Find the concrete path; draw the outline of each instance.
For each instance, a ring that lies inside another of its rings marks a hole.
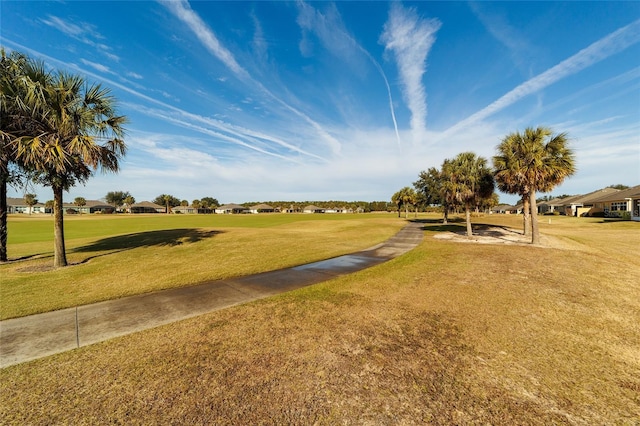
[[[321,282],[342,275],[358,271],[381,263],[403,254],[417,246],[423,239],[422,224],[410,222],[391,239],[383,243],[360,252],[300,266],[248,276],[215,281],[193,286],[166,290],[133,296],[9,320],[0,321],[0,368],[55,354],[109,339],[262,298]]]

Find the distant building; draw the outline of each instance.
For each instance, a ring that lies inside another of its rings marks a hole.
[[[229,204],[221,206],[215,208],[215,213],[220,214],[235,214],[250,213],[250,210],[243,206],[235,204]]]
[[[267,204],[259,204],[252,206],[249,208],[249,212],[254,214],[263,213],[272,213],[276,211],[277,210],[273,207]]]
[[[133,204],[129,207],[131,213],[137,214],[148,213],[166,213],[166,207],[147,201],[137,203]]]

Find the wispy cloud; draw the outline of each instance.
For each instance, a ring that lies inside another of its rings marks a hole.
[[[403,96],[411,113],[410,123],[415,143],[426,133],[426,122],[427,110],[426,91],[423,84],[423,77],[426,71],[426,59],[430,49],[435,40],[435,34],[441,25],[437,19],[423,19],[419,17],[415,9],[408,9],[397,3],[393,3],[390,9],[389,18],[384,27],[384,31],[379,40],[385,45],[385,50],[393,52],[399,71],[403,89]]]
[[[389,102],[390,113],[394,127],[397,144],[401,145],[390,86],[387,78],[381,66],[366,49],[365,49],[350,35],[340,17],[335,7],[331,9],[331,13],[324,15],[306,3],[300,1],[298,4],[299,14],[297,22],[303,28],[309,31],[313,31],[319,38],[326,49],[332,52],[337,56],[348,62],[352,56],[354,47],[359,52],[363,53],[374,66],[384,80]]]
[[[486,107],[454,125],[441,134],[443,138],[480,121],[511,105],[526,96],[533,94],[566,77],[576,73],[627,48],[640,41],[640,19],[615,31],[553,67],[521,84]]]
[[[303,120],[314,129],[317,133],[327,144],[330,148],[333,154],[339,155],[341,150],[341,143],[321,126],[320,124],[303,112],[287,103],[273,93],[259,81],[253,78],[236,60],[233,54],[221,44],[215,34],[208,26],[192,9],[186,0],[165,2],[162,3],[191,30],[206,48],[233,72],[236,77],[243,81],[252,85],[283,107]]]
[[[310,152],[285,141],[281,138],[261,132],[234,125],[230,123],[191,113],[175,106],[154,98],[134,89],[128,84],[124,84],[75,66],[78,71],[93,77],[143,100],[162,108],[158,109],[150,108],[135,104],[127,105],[132,109],[151,117],[162,119],[209,136],[235,144],[251,150],[272,156],[297,162],[298,158],[290,158],[286,155],[264,146],[265,142],[284,149],[288,152],[312,158],[324,163],[326,159],[319,155]],[[56,59],[6,39],[3,39],[11,44],[38,57],[44,58],[49,63],[53,63],[63,66],[70,66],[70,64],[64,63]],[[314,129],[319,132],[323,129]]]
[[[269,57],[268,54],[268,44],[265,38],[263,30],[262,25],[255,13],[255,11],[252,11],[251,16],[254,26],[254,34],[252,42],[253,51],[262,63],[266,63]]]
[[[112,74],[114,74],[113,70],[112,72],[109,67],[102,64],[97,63],[84,59],[79,60],[84,64],[91,67],[100,72]]]
[[[529,41],[522,36],[518,30],[509,24],[504,16],[497,13],[488,13],[484,5],[479,2],[468,2],[469,6],[474,14],[481,22],[491,35],[507,48],[514,63],[521,72],[526,73],[527,77],[531,77],[530,63],[528,58],[538,58],[542,56],[540,50]]]
[[[56,16],[48,15],[48,18],[40,20],[44,23],[59,30],[69,36],[79,39],[85,39],[89,37],[100,39],[105,38],[98,33],[93,25],[85,23],[77,24]]]
[[[127,72],[127,76],[138,80],[143,79],[143,76],[137,73],[133,72]]]
[[[112,52],[110,47],[102,42],[104,38],[96,29],[95,26],[84,22],[76,23],[68,19],[63,19],[56,16],[48,15],[47,19],[41,19],[41,22],[47,25],[57,29],[68,36],[76,40],[95,48],[99,54],[106,57],[115,62],[119,62],[120,58]]]
[[[238,78],[242,79],[251,80],[249,73],[237,62],[233,54],[221,44],[219,40],[215,34],[201,18],[195,13],[186,0],[176,0],[174,1],[168,1],[161,3],[166,7],[178,18],[189,27],[189,28],[196,36],[208,51],[216,57],[230,69]]]

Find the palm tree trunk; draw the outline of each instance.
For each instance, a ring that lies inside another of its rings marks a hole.
[[[63,216],[63,187],[58,185],[53,185],[54,201],[53,212],[54,210],[54,267],[62,267],[67,266],[66,252],[65,247]]]
[[[470,209],[469,207],[465,207],[466,223],[467,233],[467,237],[470,238],[473,236],[471,222],[471,214]]]
[[[533,245],[540,245],[540,236],[538,224],[537,211],[537,206],[535,196],[536,195],[535,191],[531,191],[530,196],[531,218],[532,240]]]
[[[408,204],[406,204],[405,207],[405,219],[408,219],[408,210],[409,212]]]
[[[531,223],[531,215],[530,202],[529,195],[524,195],[522,199],[523,203],[523,221],[524,229],[523,233],[526,237],[530,235]]]
[[[444,205],[443,212],[443,224],[448,224],[448,210],[449,210],[447,205]]]
[[[7,213],[8,208],[7,203],[7,177],[3,172],[0,176],[0,262],[4,262],[8,260],[7,243],[8,230],[7,221]]]

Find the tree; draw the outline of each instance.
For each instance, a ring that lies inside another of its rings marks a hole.
[[[127,205],[127,208],[129,212],[131,211],[131,207],[136,201],[134,197],[130,195],[128,195],[128,196],[124,198],[123,202],[126,207]]]
[[[28,172],[18,151],[17,143],[21,137],[31,134],[34,128],[33,123],[31,106],[37,103],[42,97],[41,82],[48,82],[48,74],[45,70],[44,64],[32,60],[24,54],[14,51],[7,55],[3,47],[0,51],[0,178],[0,261],[7,261],[7,239],[8,235],[7,220],[7,193],[8,185],[16,186],[26,179]]]
[[[498,153],[493,159],[495,178],[501,191],[522,196],[525,213],[524,232],[526,236],[529,228],[526,215],[530,214],[530,225],[532,240],[532,244],[539,244],[540,239],[537,216],[536,191],[549,192],[556,186],[575,173],[575,160],[573,151],[568,147],[568,141],[566,133],[554,135],[551,130],[545,127],[539,127],[535,129],[529,127],[521,134],[517,132],[507,135],[497,147]]]
[[[125,204],[125,199],[131,195],[128,191],[109,191],[105,197],[105,201],[110,204],[114,205],[114,211],[117,211],[119,207]]]
[[[441,173],[437,168],[432,167],[425,171],[421,171],[419,175],[419,179],[413,183],[415,189],[422,197],[426,205],[442,204],[441,185]]]
[[[29,193],[24,195],[24,200],[25,204],[29,207],[29,215],[31,215],[33,208],[33,206],[37,204],[38,203],[37,196],[34,194]]]
[[[217,199],[210,197],[204,197],[200,199],[201,203],[202,208],[213,208],[221,206]]]
[[[160,205],[164,205],[166,208],[166,212],[168,215],[171,211],[171,208],[179,206],[182,201],[171,195],[166,194],[162,194],[153,199],[153,203]]]
[[[86,204],[86,199],[82,197],[76,197],[74,200],[74,205],[78,206],[79,208],[79,213],[82,214],[82,206],[83,208]]]
[[[414,189],[409,187],[405,187],[401,190],[402,194],[403,203],[405,207],[405,219],[408,218],[409,206],[414,206],[416,209],[416,217],[417,215],[417,195]]]
[[[486,212],[486,211],[490,211],[493,207],[498,206],[500,203],[499,196],[498,194],[494,192],[490,197],[485,199],[481,200],[479,207],[482,210]]]
[[[614,185],[610,185],[607,187],[620,190],[624,190],[629,189],[629,186],[622,184],[618,184]]]
[[[400,213],[402,205],[402,194],[401,190],[393,194],[391,198],[391,202],[396,206],[396,209],[398,213],[398,217],[400,217]]]
[[[482,157],[478,157],[474,152],[463,152],[454,158],[450,164],[450,172],[448,177],[450,186],[455,198],[465,209],[467,236],[472,237],[472,230],[470,214],[472,208],[477,208],[483,200],[490,198],[494,191],[495,186],[492,172],[487,165],[487,160]]]
[[[403,206],[405,210],[405,218],[408,218],[408,212],[409,206],[415,206],[417,202],[417,194],[412,188],[408,187],[404,187],[392,196],[392,201],[397,207],[398,213],[398,217],[400,217],[400,210]]]
[[[42,96],[34,100],[26,98],[24,103],[29,107],[22,117],[28,117],[27,124],[21,137],[17,139],[17,157],[25,168],[36,173],[35,182],[52,187],[54,198],[54,267],[67,266],[64,236],[63,207],[63,193],[76,184],[86,182],[96,170],[118,172],[119,162],[126,152],[126,146],[123,140],[125,117],[116,115],[114,98],[110,95],[110,91],[98,84],[88,84],[82,77],[64,72],[60,72],[40,81]]]
[[[449,159],[444,159],[439,175],[439,185],[440,197],[443,207],[443,224],[448,224],[448,213],[457,205],[456,188],[453,180],[454,168],[453,160]]]
[[[191,204],[195,209],[199,209],[201,206],[201,201],[197,199],[194,199]]]
[[[49,200],[45,202],[45,210],[49,210],[50,213],[53,214],[54,201],[53,200]]]
[[[183,200],[180,202],[180,206],[184,207],[188,207],[189,205],[189,204],[188,200]]]

